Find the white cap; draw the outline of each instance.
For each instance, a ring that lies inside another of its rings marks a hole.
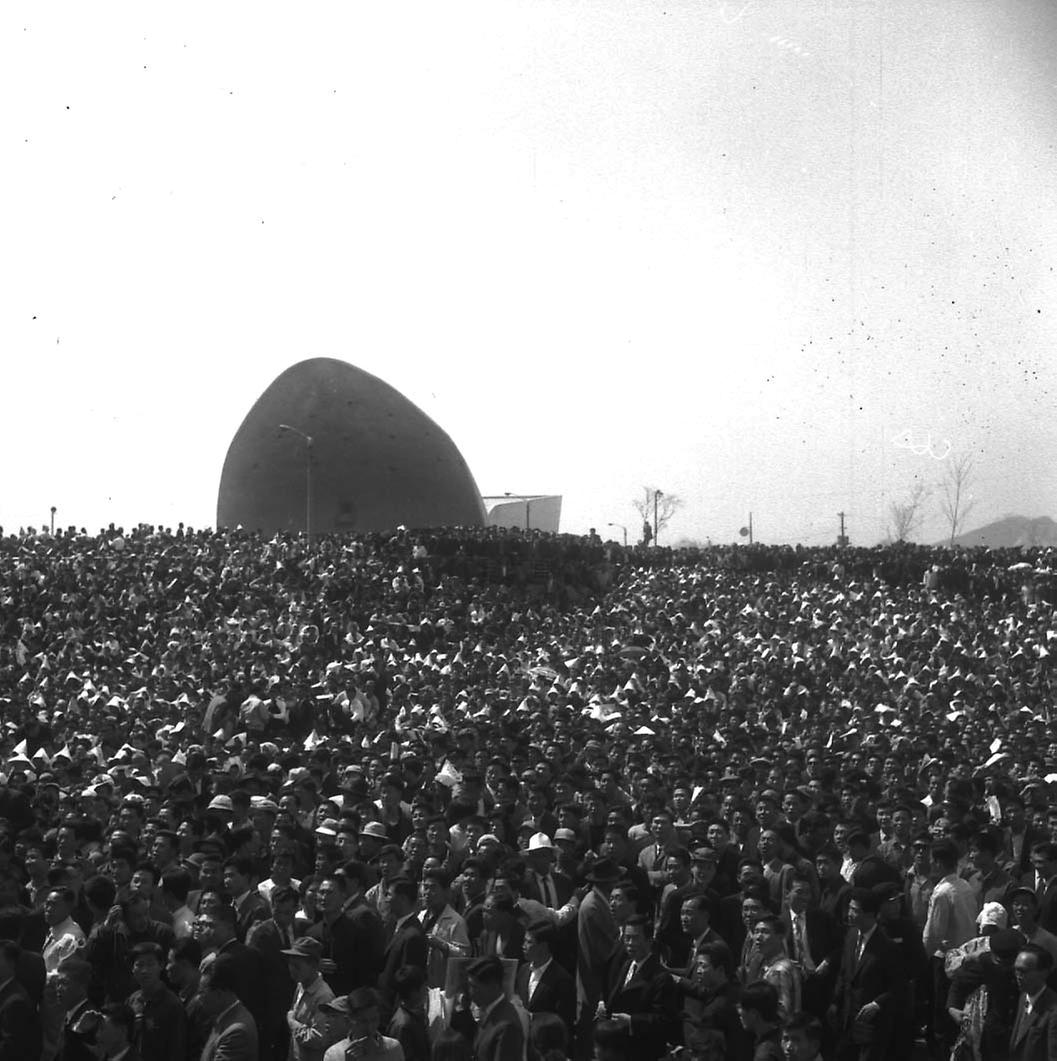
[[[545,833],[541,832],[537,832],[531,836],[528,842],[528,851],[532,851],[544,849],[548,850],[553,849],[553,844],[549,836]]]

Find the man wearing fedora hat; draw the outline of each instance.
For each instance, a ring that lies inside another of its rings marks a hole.
[[[292,1005],[286,1016],[290,1037],[289,1061],[320,1061],[330,1041],[330,1019],[322,1007],[333,1000],[335,994],[320,974],[320,965],[323,955],[323,947],[320,941],[310,937],[299,937],[290,948],[280,951],[287,959],[290,976],[296,984]]]
[[[591,889],[581,902],[577,916],[578,951],[576,972],[579,1043],[580,1050],[586,1053],[590,1040],[590,1025],[605,989],[603,976],[620,944],[619,931],[609,903],[609,892],[622,875],[620,869],[611,859],[602,858],[595,861],[585,876]]]

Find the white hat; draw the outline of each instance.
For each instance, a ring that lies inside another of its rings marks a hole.
[[[537,832],[531,836],[528,842],[528,851],[532,851],[544,849],[551,850],[554,846],[549,836],[545,833],[541,832]]]
[[[1001,929],[1006,929],[1008,922],[1008,913],[1001,903],[995,902],[986,902],[977,918],[977,925],[981,928],[986,925],[993,925]]]
[[[208,810],[219,810],[233,813],[233,805],[230,796],[221,794],[213,797],[208,805]]]

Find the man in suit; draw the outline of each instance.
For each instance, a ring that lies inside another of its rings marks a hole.
[[[890,1018],[903,1001],[898,954],[877,923],[880,900],[870,889],[853,888],[848,907],[849,930],[842,949],[841,965],[830,1011],[838,1036],[838,1058],[842,1061],[883,1061],[886,1057],[893,1024]]]
[[[252,859],[239,856],[232,856],[224,864],[223,881],[226,894],[230,897],[236,912],[237,937],[240,942],[245,943],[250,928],[258,921],[266,920],[270,913],[268,904],[257,888],[257,874],[256,867]]]
[[[712,900],[704,893],[689,895],[682,903],[680,909],[680,929],[687,941],[686,954],[686,961],[677,966],[669,959],[666,963],[674,975],[687,977],[691,975],[697,955],[702,947],[717,942],[727,944],[711,925],[714,907]]]
[[[100,1014],[100,1020],[95,1034],[96,1056],[105,1061],[141,1061],[142,1056],[132,1042],[137,1019],[130,1006],[123,1003],[112,1003],[104,1006]]]
[[[1046,841],[1035,844],[1031,849],[1030,859],[1035,875],[1034,885],[1039,902],[1038,922],[1043,929],[1053,934],[1057,934],[1057,843]]]
[[[281,1056],[285,1061],[287,1050],[286,1015],[291,1006],[294,993],[294,982],[288,972],[288,958],[284,952],[293,947],[296,938],[294,920],[299,904],[298,892],[291,887],[279,885],[272,892],[272,917],[254,923],[248,930],[246,946],[260,958],[260,965],[265,987],[267,1021],[258,1027],[262,1057],[268,1059]]]
[[[571,1036],[575,1018],[575,984],[573,978],[553,957],[553,948],[558,932],[557,927],[549,920],[541,919],[528,924],[524,938],[525,961],[519,968],[516,981],[516,992],[530,1015],[543,1012],[556,1014],[565,1024]]]
[[[1045,985],[1053,967],[1053,959],[1044,949],[1027,944],[1017,955],[1014,965],[1014,973],[1020,993],[1016,1017],[1010,1042],[1009,1061],[1050,1061],[1057,1056],[1057,993]]]
[[[22,954],[20,945],[10,940],[0,940],[0,1061],[26,1061],[40,1056],[41,1046],[41,1027],[33,1004],[27,992],[14,977]]]
[[[324,946],[324,956],[334,963],[335,969],[326,979],[337,995],[343,995],[358,987],[376,982],[384,960],[384,929],[378,916],[363,903],[363,907],[373,918],[373,922],[358,909],[347,915],[344,879],[331,874],[320,882],[317,904],[323,918],[308,929],[306,934],[320,940]],[[356,905],[356,895],[351,901]]]
[[[387,1020],[395,1008],[397,996],[395,980],[396,973],[405,965],[420,968],[425,973],[428,960],[428,945],[422,925],[417,916],[417,900],[418,890],[414,882],[406,877],[398,877],[390,883],[390,908],[395,920],[394,934],[385,951],[383,968],[378,980],[378,990],[382,997],[383,1018]]]
[[[677,997],[682,999],[683,1042],[692,1054],[736,1058],[745,1053],[745,1032],[737,1011],[737,986],[734,981],[734,967],[730,950],[724,942],[703,943],[696,950],[693,967],[688,976],[676,978]]]
[[[95,1016],[89,1001],[88,992],[92,982],[92,966],[86,961],[77,957],[65,958],[54,978],[57,1001],[63,1012],[63,1025],[58,1041],[60,1061],[94,1061],[96,1055],[91,1045],[95,1029]],[[86,1019],[91,1012],[91,1020]]]
[[[217,960],[222,957],[236,970],[232,989],[254,1018],[254,1037],[255,1048],[258,1041],[258,1025],[267,1023],[267,998],[264,974],[258,954],[236,939],[236,917],[233,908],[225,906],[210,914],[200,915],[198,922],[200,934],[199,941],[204,949],[215,948]]]
[[[239,964],[232,956],[220,953],[202,976],[201,1004],[211,1023],[210,1033],[202,1050],[201,1061],[258,1061],[259,1055],[257,1027],[254,1017],[239,999],[241,969]]]
[[[620,944],[618,929],[608,901],[611,888],[623,876],[616,863],[606,857],[596,860],[586,875],[590,890],[581,903],[577,916],[578,954],[576,978],[577,988],[577,1040],[579,1056],[586,1056],[590,1049],[590,1029],[598,1003],[602,999],[605,987],[603,975]]]
[[[801,968],[803,980],[802,1008],[820,1019],[824,1018],[830,999],[840,960],[842,937],[840,930],[833,918],[818,908],[812,881],[805,873],[795,871],[791,876],[786,908],[781,916],[786,928],[785,936],[790,956]]]
[[[361,982],[368,984],[373,983],[382,965],[387,936],[386,928],[380,916],[366,901],[366,892],[374,882],[374,871],[364,862],[353,859],[344,863],[334,874],[334,878],[341,888],[342,900],[341,911],[343,923],[347,926],[354,949]]]
[[[480,1011],[474,1042],[474,1061],[522,1061],[525,1048],[524,1034],[517,1010],[504,996],[502,961],[496,957],[484,957],[473,962],[467,971],[470,1000]]]
[[[628,919],[622,930],[622,938],[627,957],[620,969],[616,981],[609,986],[606,1003],[608,1016],[629,1030],[637,1055],[649,1061],[656,1061],[666,1053],[670,1041],[675,1041],[677,1030],[677,998],[674,980],[662,967],[659,957],[652,951],[650,924],[644,915],[636,915]]]
[[[483,930],[478,941],[478,956],[492,956],[522,960],[524,928],[518,917],[518,908],[511,896],[494,892],[485,899],[483,914]]]

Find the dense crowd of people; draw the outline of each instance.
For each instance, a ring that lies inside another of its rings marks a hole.
[[[1053,728],[1051,554],[1042,550],[954,552],[904,544],[873,549],[748,546],[628,549],[597,537],[461,528],[316,538],[148,527],[0,536],[0,1060],[231,1061],[577,1061],[908,1058],[1057,1059],[1057,737]]]

